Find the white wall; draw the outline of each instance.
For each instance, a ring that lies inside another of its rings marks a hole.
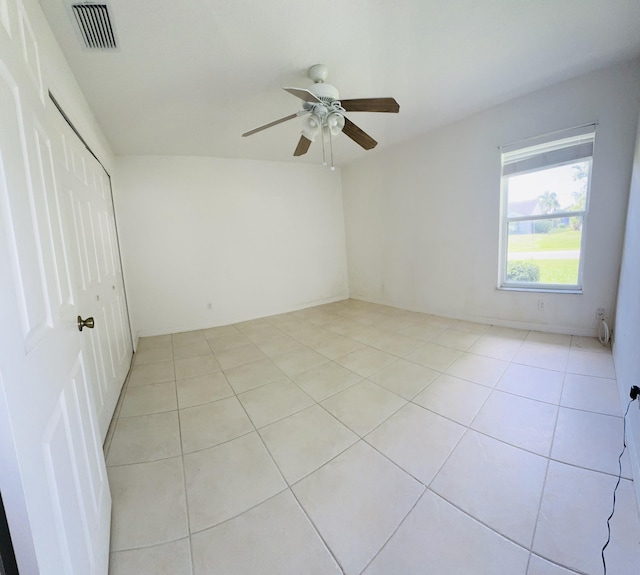
[[[115,201],[121,241],[125,278],[135,335],[146,335],[195,329],[241,321],[348,297],[345,239],[340,174],[319,166],[282,163],[195,157],[119,157],[114,176]]]
[[[604,305],[609,315],[615,300],[640,92],[640,62],[636,61],[576,78],[503,104],[462,121],[434,131],[390,151],[373,155],[343,170],[343,188],[351,297],[459,318],[552,331],[591,335],[595,333],[595,308]],[[527,293],[497,290],[500,181],[500,145],[597,120],[590,212],[587,225],[583,295]],[[545,311],[538,311],[538,299],[544,299]]]
[[[640,130],[637,137],[629,200],[618,296],[616,331],[613,350],[617,379],[622,403],[625,408],[630,399],[629,394],[631,386],[640,384],[640,262],[639,258],[640,250]],[[627,438],[635,483],[637,498],[640,502],[640,413],[638,400],[630,409],[627,422]]]

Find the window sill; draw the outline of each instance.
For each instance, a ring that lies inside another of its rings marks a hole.
[[[583,289],[578,287],[563,288],[559,288],[547,286],[548,287],[516,286],[498,286],[497,289],[501,291],[531,292],[540,293],[545,293],[583,295]]]

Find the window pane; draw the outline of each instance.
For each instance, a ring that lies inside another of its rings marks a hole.
[[[571,286],[578,286],[579,276],[580,249],[582,237],[582,215],[564,218],[553,218],[537,220],[527,220],[508,223],[508,232],[506,283],[511,285],[524,284],[553,284]]]
[[[507,217],[521,217],[566,212],[581,211],[585,210],[588,185],[591,163],[591,159],[579,162],[506,177],[507,203]]]

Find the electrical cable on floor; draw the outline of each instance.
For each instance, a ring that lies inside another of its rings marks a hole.
[[[610,330],[606,321],[603,317],[599,324],[597,332],[598,339],[602,345],[608,345],[610,338]]]
[[[603,566],[603,573],[606,575],[607,570],[604,552],[610,542],[611,534],[610,521],[615,513],[616,499],[616,492],[621,480],[622,470],[621,460],[626,449],[626,419],[630,406],[636,399],[640,393],[640,388],[637,386],[631,386],[630,399],[623,417],[623,448],[618,458],[619,468],[619,473],[613,493],[613,499],[612,510],[607,520],[607,539],[602,549],[601,554]]]

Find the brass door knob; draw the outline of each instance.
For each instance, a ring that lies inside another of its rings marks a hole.
[[[91,329],[95,328],[94,327],[94,318],[92,317],[88,317],[87,319],[83,320],[81,316],[78,316],[77,321],[79,331],[82,331],[84,327]]]

